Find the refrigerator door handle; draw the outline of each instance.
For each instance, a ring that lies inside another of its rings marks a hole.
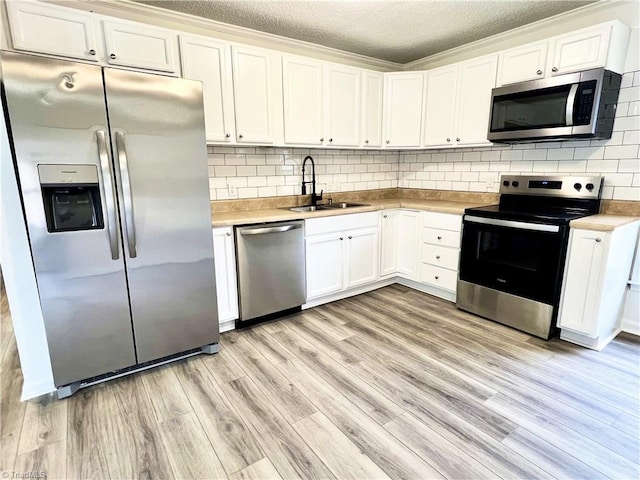
[[[115,214],[115,192],[111,164],[107,150],[106,131],[102,130],[96,130],[96,136],[102,179],[102,193],[106,206],[106,225],[109,238],[111,254],[112,260],[119,260],[118,234],[117,229],[117,222]]]
[[[133,216],[133,210],[131,185],[128,167],[128,162],[125,144],[125,133],[116,130],[115,134],[117,154],[117,158],[120,172],[124,204],[125,230],[130,258],[137,258],[135,228]]]

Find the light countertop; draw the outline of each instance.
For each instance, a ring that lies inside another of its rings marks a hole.
[[[640,220],[640,217],[602,214],[598,214],[570,221],[570,227],[579,229],[599,231],[611,231],[628,224]]]

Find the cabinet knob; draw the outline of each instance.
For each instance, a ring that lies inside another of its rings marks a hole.
[[[324,137],[322,137],[321,139],[320,137],[320,142],[323,142],[324,141]]]
[[[345,239],[343,237],[339,237],[339,238],[341,241]]]
[[[459,142],[460,140],[460,138],[458,137],[456,137],[456,142]]]
[[[363,143],[368,144],[369,142],[369,140],[365,140],[365,142]]]
[[[440,276],[436,275],[433,277],[437,280],[440,278],[438,277]]]
[[[231,236],[231,233],[230,232],[226,232],[226,236]]]
[[[228,133],[226,133],[225,136],[225,138],[230,138],[231,135]]]
[[[330,137],[329,142],[333,142],[333,139],[331,138]]]
[[[389,144],[390,142],[390,140],[386,140],[386,144]]]
[[[441,236],[437,236],[437,239],[440,240],[443,238]]]
[[[601,243],[601,238],[599,237],[594,240],[599,243],[600,241]]]
[[[452,140],[449,138],[447,138],[446,141],[449,142]]]
[[[438,260],[441,258],[440,255],[437,255],[436,258]]]
[[[538,69],[536,72],[537,75],[542,75],[542,70]]]
[[[552,67],[552,72],[557,72],[558,70],[558,68],[556,67]]]
[[[93,56],[97,55],[96,54],[96,50],[92,49],[88,51],[88,53]]]
[[[113,53],[112,52],[109,56],[110,59],[115,59],[117,58],[115,54]]]
[[[384,216],[383,214],[383,218],[387,218],[387,217],[386,213]]]
[[[352,239],[352,236],[348,236],[348,239]]]
[[[241,134],[239,134],[239,138],[241,139],[245,137]]]

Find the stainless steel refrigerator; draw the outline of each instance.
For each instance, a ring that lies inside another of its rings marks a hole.
[[[81,386],[200,351],[215,353],[219,337],[201,84],[192,81],[1,51],[2,101],[23,204],[55,383],[60,397],[70,395]]]

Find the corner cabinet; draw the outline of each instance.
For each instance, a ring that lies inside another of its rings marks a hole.
[[[380,225],[381,225],[380,272],[380,277],[394,276],[398,275],[411,280],[418,280],[421,217],[420,212],[406,209],[395,209],[381,212]]]
[[[423,106],[423,98],[424,76],[423,72],[404,72],[402,73],[392,73],[384,74],[385,99],[384,104],[384,131],[383,135],[385,147],[419,147],[421,143],[421,133]]]
[[[452,146],[455,142],[454,132],[455,126],[456,99],[458,78],[458,65],[435,69],[427,72],[427,83],[425,91],[425,117],[423,143],[426,147]]]
[[[201,37],[181,35],[179,39],[183,78],[201,81],[203,86],[206,140],[210,142],[232,142],[235,138],[232,74],[230,56],[230,45],[225,42],[221,42],[205,37]]]
[[[219,322],[221,326],[221,332],[234,328],[234,323],[239,314],[238,307],[237,286],[235,252],[235,245],[232,227],[213,228],[214,257],[215,269],[216,288]]]
[[[378,212],[353,214],[305,220],[307,284],[307,301],[338,293],[354,288],[374,283],[378,278]]]
[[[639,230],[640,222],[636,221],[609,231],[600,231],[571,228],[558,320],[562,339],[590,348],[600,350],[619,333],[626,292]]]

